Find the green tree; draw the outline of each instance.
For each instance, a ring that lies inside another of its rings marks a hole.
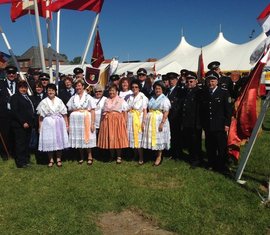
[[[82,60],[81,56],[76,56],[78,57],[74,57],[72,61],[70,61],[70,64],[80,64],[81,62],[81,58]],[[86,60],[85,63],[87,63]]]

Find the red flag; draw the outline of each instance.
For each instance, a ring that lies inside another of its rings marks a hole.
[[[228,136],[228,143],[229,155],[233,156],[237,160],[239,159],[241,142],[244,141],[250,137],[257,120],[257,109],[259,109],[258,101],[259,95],[259,89],[261,76],[264,67],[268,60],[269,52],[269,48],[266,54],[264,54],[253,69],[250,74],[250,79],[243,92],[241,96],[239,96],[235,103],[235,109],[230,128]]]
[[[0,4],[6,4],[11,3],[12,0],[0,0]]]
[[[198,67],[197,76],[199,80],[204,78],[205,76],[204,65],[203,58],[202,49],[198,59]]]
[[[100,70],[96,68],[94,68],[86,67],[86,75],[84,79],[88,85],[94,85],[98,83],[99,79]]]
[[[267,36],[270,34],[270,3],[257,18],[258,21],[261,26],[262,26],[263,30]]]
[[[34,7],[34,1],[32,0],[25,1],[19,0],[11,0],[12,3],[11,6],[10,14],[12,22],[15,22],[18,18],[27,14],[35,14]],[[38,6],[39,14],[40,16],[45,18],[47,17],[46,14],[48,10],[47,9],[46,4],[47,0],[38,0]],[[51,18],[51,13],[49,12],[48,18]]]
[[[103,50],[101,44],[99,33],[99,29],[98,31],[97,29],[94,43],[93,55],[92,53],[91,63],[93,67],[98,68],[103,61],[104,61],[104,57]]]
[[[62,9],[78,10],[80,11],[89,10],[98,13],[101,11],[104,0],[55,0],[51,5],[50,3],[49,9],[54,12],[59,10]]]

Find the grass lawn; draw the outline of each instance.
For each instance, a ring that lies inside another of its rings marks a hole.
[[[71,161],[64,162],[61,169],[55,167],[49,170],[46,166],[33,164],[29,169],[16,169],[13,160],[0,162],[0,234],[101,234],[100,230],[95,223],[102,213],[111,211],[118,212],[127,209],[138,210],[156,222],[160,227],[178,234],[270,234],[270,208],[263,206],[257,193],[262,182],[267,181],[270,174],[270,120],[268,116],[264,123],[265,129],[259,136],[251,155],[242,178],[247,180],[247,184],[242,186],[236,183],[233,178],[209,171],[202,168],[190,169],[188,164],[184,162],[165,159],[160,167],[152,167],[152,161],[138,167],[137,162],[127,161],[120,165],[113,163],[94,161],[93,166],[81,165]],[[265,196],[266,192],[260,191]]]

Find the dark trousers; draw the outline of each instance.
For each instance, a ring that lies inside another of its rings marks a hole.
[[[182,154],[182,142],[181,135],[182,137],[180,130],[179,121],[171,120],[169,120],[170,125],[171,139],[171,146],[169,152],[170,155],[175,159],[180,158]]]
[[[29,163],[30,157],[30,150],[29,145],[31,137],[31,128],[26,128],[28,129],[23,128],[19,127],[21,128],[13,128],[13,130],[15,137],[15,160],[17,167],[21,167]]]
[[[4,146],[5,145],[10,155],[13,155],[14,151],[14,136],[12,131],[11,126],[10,118],[4,117],[6,118],[0,118],[0,132],[2,136],[4,142],[3,144],[1,140],[0,143],[0,152],[1,156],[3,159],[7,159],[7,153]]]
[[[205,131],[205,143],[206,151],[208,159],[209,166],[210,166],[218,170],[221,170],[225,168],[227,156],[227,133],[224,131]]]
[[[202,130],[200,129],[196,129],[188,127],[184,127],[182,132],[183,134],[183,139],[188,150],[190,157],[190,161],[192,162],[201,161],[202,159],[201,155],[202,149],[201,150],[202,136]]]

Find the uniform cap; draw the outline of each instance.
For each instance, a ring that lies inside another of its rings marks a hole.
[[[7,66],[5,69],[6,73],[9,74],[13,73],[14,75],[17,71],[17,68],[14,66]]]
[[[187,76],[185,75],[189,72],[188,71],[187,69],[182,69],[180,72],[181,76]]]
[[[186,79],[197,79],[197,74],[195,72],[189,71],[188,71],[186,75]]]
[[[117,74],[112,75],[110,77],[110,81],[115,81],[120,79],[120,76]]]
[[[49,80],[50,78],[49,74],[47,73],[41,73],[39,77],[40,80]]]
[[[77,68],[74,68],[73,73],[76,75],[83,73],[84,73],[83,69],[79,67],[75,67]]]
[[[208,71],[205,75],[205,79],[210,79],[208,80],[217,79],[218,81],[219,77],[218,74],[216,72],[212,71]]]
[[[138,75],[140,74],[147,75],[147,73],[146,69],[142,68],[139,68],[137,72],[137,76]]]
[[[178,79],[178,74],[174,72],[170,72],[166,74],[166,77],[169,79],[167,80]]]
[[[219,68],[220,64],[220,62],[216,61],[212,61],[214,62],[209,63],[207,67],[208,67],[209,70],[214,70],[218,68]]]

